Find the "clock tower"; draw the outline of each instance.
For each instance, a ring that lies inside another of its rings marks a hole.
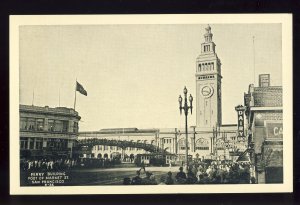
[[[196,123],[197,127],[212,127],[217,125],[221,126],[222,122],[221,97],[221,78],[222,80],[221,71],[221,64],[220,60],[215,52],[216,45],[212,40],[213,35],[211,32],[211,27],[208,25],[206,29],[206,33],[204,35],[204,41],[201,45],[201,51],[200,55],[196,59],[196,106]]]

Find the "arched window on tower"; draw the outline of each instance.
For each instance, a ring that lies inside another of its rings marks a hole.
[[[212,61],[212,70],[214,70],[214,63]]]
[[[199,64],[198,67],[198,72],[201,72],[201,64]]]

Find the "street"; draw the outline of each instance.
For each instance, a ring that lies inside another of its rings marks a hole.
[[[124,167],[124,168],[90,169],[82,169],[74,170],[70,172],[70,185],[122,185],[123,183],[123,179],[127,177],[131,178],[135,176],[136,175],[136,171],[140,169],[139,167]],[[146,167],[146,172],[150,172],[154,175],[157,182],[159,183],[160,181],[160,177],[167,174],[170,170],[173,174],[173,178],[175,176],[179,169],[179,167]],[[147,175],[145,175],[142,170],[141,174],[141,178],[143,178]]]

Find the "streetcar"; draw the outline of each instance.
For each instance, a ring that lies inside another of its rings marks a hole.
[[[174,154],[161,154],[153,153],[149,153],[147,154],[137,154],[136,158],[135,159],[135,164],[138,166],[143,166],[141,165],[148,166],[169,166],[170,164],[174,164],[177,159],[176,155]]]

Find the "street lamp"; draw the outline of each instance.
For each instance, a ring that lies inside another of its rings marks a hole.
[[[178,99],[179,103],[179,106],[180,114],[182,114],[182,110],[184,110],[185,118],[185,128],[186,134],[185,147],[186,151],[185,155],[186,163],[186,174],[188,171],[188,127],[187,122],[188,110],[190,109],[192,115],[192,111],[193,105],[192,107],[193,98],[191,94],[190,94],[189,98],[190,104],[190,106],[188,106],[187,99],[187,95],[188,91],[186,87],[185,86],[183,91],[184,95],[184,104],[182,107],[182,98],[180,94]]]

